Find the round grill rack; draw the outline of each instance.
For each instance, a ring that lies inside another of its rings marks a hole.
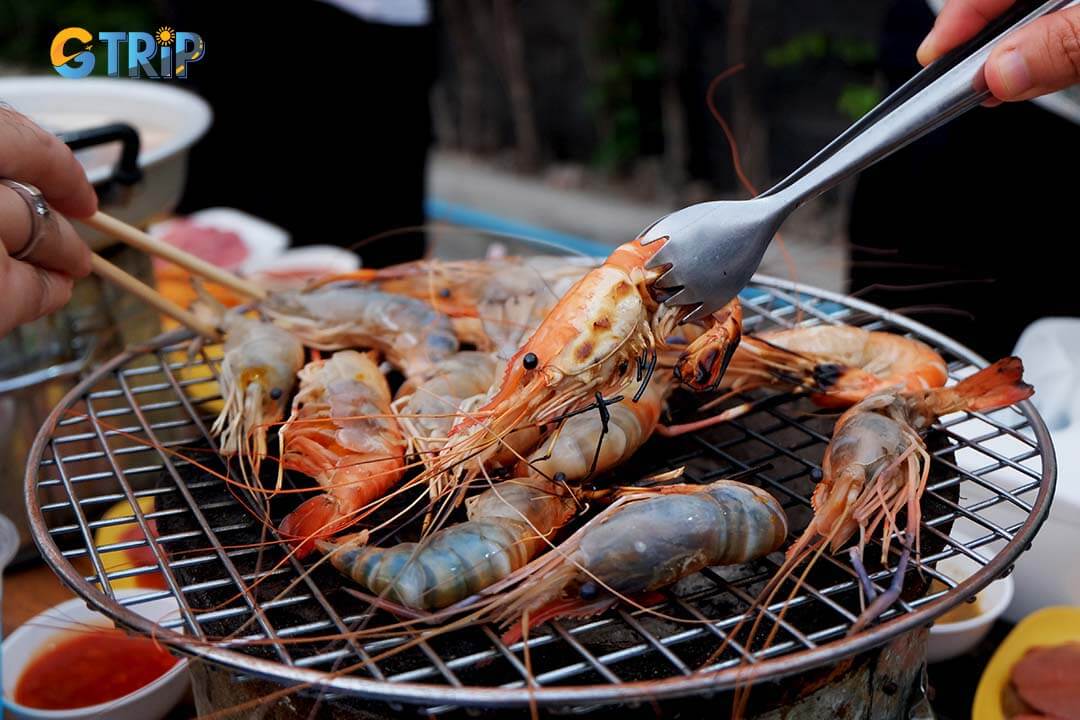
[[[306,574],[303,564],[248,545],[263,529],[243,506],[252,501],[190,462],[186,448],[213,443],[207,432],[218,396],[214,347],[188,358],[189,336],[173,333],[113,358],[61,400],[30,449],[25,491],[34,535],[44,556],[66,585],[119,624],[225,668],[318,692],[407,705],[429,715],[460,707],[595,706],[705,693],[829,665],[925,625],[1010,570],[1047,515],[1057,472],[1048,432],[1030,402],[989,415],[974,413],[944,417],[931,431],[932,471],[923,504],[921,562],[908,572],[903,598],[872,627],[847,635],[860,607],[857,581],[845,558],[824,556],[793,598],[779,597],[766,611],[773,620],[786,602],[789,610],[773,643],[764,650],[731,642],[725,654],[709,660],[780,562],[780,554],[737,568],[707,569],[668,589],[651,607],[689,621],[677,624],[626,604],[589,620],[548,622],[528,635],[528,663],[523,642],[505,645],[494,626],[464,629],[344,675],[338,669],[363,662],[402,642],[398,639],[320,641],[307,639],[346,631],[369,619],[372,610],[344,591],[336,572]],[[618,477],[624,481],[676,467],[685,467],[684,482],[704,482],[750,469],[745,480],[771,491],[788,510],[794,538],[809,519],[809,500],[835,416],[818,411],[804,399],[787,396],[756,406],[753,412],[731,423],[677,439],[654,438]],[[853,324],[915,336],[942,352],[954,380],[985,364],[976,354],[916,322],[859,300],[758,275],[744,294],[745,331],[826,323]],[[131,607],[163,597],[177,599],[179,616],[156,623],[137,615]],[[114,582],[156,574],[164,578],[165,589],[117,597]],[[111,524],[138,528],[143,536],[95,547],[94,532]],[[962,554],[980,568],[967,578],[955,578],[936,568],[938,560]],[[141,548],[143,565],[116,570],[105,554]],[[870,574],[877,586],[887,586],[895,569],[896,556]],[[125,499],[134,514],[102,520],[102,510]],[[156,500],[152,512],[138,506],[140,497]],[[244,638],[201,643],[233,632]],[[930,589],[928,579],[938,580],[945,589]]]

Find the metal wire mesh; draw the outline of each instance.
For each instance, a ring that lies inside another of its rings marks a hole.
[[[847,636],[860,607],[855,576],[843,559],[826,556],[796,595],[778,598],[766,611],[775,620],[785,602],[788,610],[773,644],[751,651],[736,641],[714,660],[709,660],[782,560],[780,553],[742,567],[706,569],[668,589],[650,607],[688,622],[674,622],[627,605],[586,621],[550,621],[528,636],[528,670],[523,642],[506,645],[495,627],[475,627],[427,642],[387,660],[372,660],[405,640],[322,639],[365,623],[373,611],[339,590],[342,581],[332,571],[307,574],[302,564],[242,542],[260,529],[243,504],[251,500],[208,471],[209,456],[192,449],[212,442],[207,429],[218,403],[216,347],[188,359],[186,339],[173,335],[115,358],[64,398],[36,439],[27,470],[27,497],[37,543],[61,578],[96,607],[122,624],[225,667],[326,691],[413,705],[430,714],[458,706],[523,706],[530,703],[586,706],[700,693],[805,670],[863,651],[928,622],[1009,570],[1045,518],[1054,486],[1055,464],[1044,425],[1028,402],[994,414],[959,414],[942,419],[931,434],[933,469],[923,505],[921,573],[909,572],[903,598],[872,628]],[[809,520],[809,499],[834,419],[795,397],[780,397],[732,423],[682,438],[651,440],[620,478],[684,466],[686,482],[702,482],[759,467],[748,480],[771,491],[788,510],[794,536]],[[971,373],[982,359],[922,325],[855,300],[759,276],[743,297],[748,332],[798,324],[845,323],[911,334],[933,345],[946,357],[954,380]],[[131,611],[132,606],[164,597],[178,601],[178,615],[153,623]],[[136,596],[116,597],[117,584],[153,577],[158,587]],[[937,561],[959,555],[979,568],[968,578],[943,570]],[[895,569],[892,558],[870,576],[879,587],[887,585]],[[102,518],[103,509],[126,499],[134,510],[130,514]],[[95,541],[95,534],[108,526],[132,531],[109,542]],[[119,550],[139,552],[136,566],[116,567]],[[928,591],[926,579],[938,580],[944,589]],[[233,639],[207,643],[226,633]]]

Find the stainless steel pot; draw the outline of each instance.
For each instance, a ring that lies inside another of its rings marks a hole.
[[[172,212],[178,203],[184,187],[187,151],[209,126],[210,110],[200,98],[179,90],[135,81],[90,79],[73,82],[56,77],[0,78],[0,99],[62,136],[75,150],[98,194],[103,211],[141,227]],[[54,316],[23,326],[0,340],[0,510],[14,521],[21,537],[16,562],[35,556],[23,506],[22,484],[23,468],[32,440],[51,409],[94,364],[133,343],[145,341],[160,332],[159,316],[140,303],[91,276],[77,283],[72,303]],[[98,252],[148,284],[154,284],[149,258],[81,226],[83,237]],[[97,411],[107,410],[111,399],[102,397]],[[80,439],[65,447],[65,453],[75,452]],[[63,516],[71,511],[61,507],[51,511]],[[99,471],[107,474],[109,469],[103,460]]]

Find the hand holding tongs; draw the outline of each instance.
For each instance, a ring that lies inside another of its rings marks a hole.
[[[922,70],[798,169],[763,194],[746,201],[715,201],[693,205],[662,217],[638,236],[643,245],[667,237],[667,243],[654,255],[649,267],[671,266],[656,283],[658,288],[674,293],[665,302],[693,306],[686,319],[693,320],[717,310],[737,295],[754,274],[771,239],[790,212],[856,173],[990,98],[982,69],[994,46],[1007,34],[1044,15],[1076,3],[1080,0],[1049,0],[1036,5],[1019,3],[972,40]]]

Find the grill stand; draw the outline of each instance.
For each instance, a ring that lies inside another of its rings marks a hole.
[[[332,670],[385,650],[395,639],[327,645],[316,638],[366,618],[366,608],[336,589],[344,580],[336,573],[301,579],[299,562],[281,566],[264,577],[242,535],[261,529],[218,478],[200,476],[192,464],[173,454],[209,442],[207,426],[220,401],[210,347],[191,365],[184,335],[172,334],[116,356],[71,391],[50,415],[30,450],[25,494],[36,543],[61,580],[99,610],[126,627],[227,669],[219,674],[235,687],[234,673],[263,677],[259,699],[281,684],[311,683],[324,697],[349,698],[346,707],[384,714],[458,714],[458,708],[527,709],[531,701],[553,713],[634,703],[637,712],[653,717],[655,704],[694,715],[722,713],[725,696],[716,692],[752,678],[757,687],[753,702],[775,702],[790,717],[793,704],[816,692],[857,700],[861,694],[835,684],[852,673],[865,672],[859,684],[878,713],[877,695],[899,694],[922,663],[922,651],[897,643],[886,661],[879,648],[911,634],[1007,572],[1046,518],[1057,472],[1048,432],[1029,402],[991,416],[972,414],[943,419],[933,431],[944,443],[933,447],[932,480],[923,502],[923,572],[909,572],[904,598],[874,625],[850,636],[846,633],[859,610],[856,584],[848,564],[826,555],[791,602],[782,638],[766,651],[729,648],[738,655],[705,672],[697,672],[778,561],[774,558],[739,568],[701,571],[665,594],[664,607],[680,616],[711,621],[695,626],[665,622],[623,609],[582,623],[553,622],[530,638],[532,674],[522,667],[520,644],[508,648],[490,628],[469,630],[344,676]],[[729,426],[643,450],[633,469],[637,476],[682,465],[690,482],[702,482],[755,466],[753,480],[783,501],[796,530],[804,527],[822,451],[833,421],[790,398],[781,398]],[[912,334],[943,352],[955,381],[986,361],[923,325],[855,299],[759,276],[743,303],[748,331],[815,323],[845,323]],[[155,624],[127,606],[170,595],[180,603],[181,617]],[[119,580],[157,573],[168,588],[121,600],[112,594]],[[160,537],[98,546],[93,535],[105,526],[127,525],[146,534],[153,523]],[[156,509],[106,521],[100,515],[111,503],[152,497]],[[960,554],[981,568],[967,578],[951,578],[934,569],[938,560]],[[105,567],[110,553],[122,548],[146,549],[153,558],[132,569]],[[198,638],[225,636],[241,627],[262,643],[252,646],[198,642]],[[929,593],[915,585],[940,579],[948,589]],[[213,686],[207,686],[216,706],[235,704]],[[873,573],[875,583],[888,584],[891,566]],[[848,706],[852,718],[868,701]]]
[[[890,720],[904,716],[918,694],[917,686],[925,658],[928,630],[924,628],[901,635],[884,646],[843,661],[831,668],[822,668],[756,686],[751,694],[748,720],[794,720],[832,717],[850,720]],[[402,717],[402,706],[353,699],[328,699],[293,693],[275,697],[284,686],[258,678],[246,677],[198,660],[190,664],[195,705],[200,716],[243,705],[246,720],[388,720]],[[733,693],[728,692],[647,703],[589,708],[601,716],[616,709],[624,720],[654,720],[659,714],[668,717],[727,717]],[[527,718],[528,712],[496,709],[484,711],[456,711],[442,717],[506,717],[512,713]],[[540,718],[581,714],[581,708],[557,706],[539,709]]]

